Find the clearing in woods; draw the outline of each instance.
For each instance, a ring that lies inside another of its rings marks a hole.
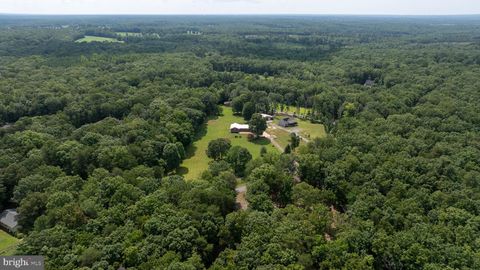
[[[322,138],[327,136],[324,125],[320,124],[312,123],[310,121],[304,120],[299,120],[298,118],[298,128],[300,129],[300,133],[299,135],[308,140],[310,140],[316,138]]]
[[[271,143],[269,139],[263,138],[252,141],[248,140],[246,135],[234,134],[230,133],[229,128],[231,123],[245,123],[244,119],[240,116],[233,115],[231,107],[221,106],[223,113],[219,116],[211,119],[205,124],[203,129],[197,135],[197,139],[186,151],[187,157],[183,162],[177,173],[184,176],[188,180],[192,180],[199,177],[202,172],[208,169],[209,164],[212,160],[207,157],[206,152],[208,147],[208,143],[212,140],[220,138],[226,138],[230,140],[233,146],[242,146],[249,150],[254,159],[260,156],[261,147],[266,146],[268,151],[279,151]],[[325,127],[320,124],[314,124],[304,120],[297,119],[299,124],[298,127],[279,129],[272,129],[272,124],[268,125],[271,127],[266,131],[276,137],[276,142],[284,149],[289,142],[290,135],[287,131],[300,133],[299,135],[308,140],[317,137],[326,137]],[[278,123],[279,117],[276,117],[273,123],[275,125]]]
[[[286,128],[277,126],[281,117],[277,116],[272,123],[269,123],[269,126],[266,132],[273,136],[273,137],[277,142],[283,149],[290,143],[290,133],[295,132],[303,138],[305,139],[300,142],[303,144],[315,138],[322,138],[327,136],[324,125],[320,124],[312,123],[309,121],[296,118],[297,123],[298,121],[298,126],[294,127],[288,127]]]
[[[206,151],[208,147],[208,143],[212,140],[220,138],[228,138],[231,142],[232,146],[241,146],[249,150],[254,159],[255,158],[259,157],[262,146],[267,147],[267,151],[277,151],[276,149],[267,138],[263,138],[252,141],[248,140],[247,135],[231,134],[229,128],[231,123],[245,123],[244,119],[239,116],[233,115],[232,109],[229,107],[222,106],[223,113],[216,118],[210,119],[203,129],[197,136],[198,139],[187,149],[187,158],[182,164],[177,173],[184,176],[187,180],[197,179],[203,171],[207,170],[209,164],[212,160],[206,156]]]
[[[285,105],[284,103],[283,107],[283,111],[282,109],[282,105],[278,105],[276,108],[276,111],[280,113],[284,113],[302,115],[306,115],[312,109],[304,107],[299,107],[292,105]]]
[[[84,37],[75,41],[77,43],[84,43],[97,42],[101,42],[118,43],[124,43],[124,41],[121,41],[114,38],[103,37],[95,36],[88,36],[88,35]]]

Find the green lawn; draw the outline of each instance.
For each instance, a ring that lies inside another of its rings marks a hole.
[[[297,120],[299,125],[297,126],[301,129],[300,134],[303,137],[309,139],[313,139],[318,137],[323,138],[321,137],[326,137],[326,133],[325,128],[322,124],[316,124],[312,123],[309,121],[301,120]]]
[[[290,133],[282,129],[278,129],[268,128],[267,131],[269,134],[275,136],[275,140],[284,150],[286,147],[290,142]]]
[[[281,109],[281,106],[277,106],[277,109],[276,107],[277,112],[282,112],[291,114],[295,113],[298,115],[304,115],[308,113],[306,112],[312,109],[301,107],[297,108],[296,106],[288,106],[286,105],[285,104],[283,112]]]
[[[261,147],[266,146],[268,151],[277,151],[268,139],[261,139],[251,142],[248,141],[247,137],[243,135],[233,134],[229,131],[230,124],[235,122],[239,123],[243,123],[245,122],[242,117],[234,116],[231,108],[222,106],[223,110],[223,114],[215,119],[211,119],[205,126],[204,130],[198,136],[198,140],[193,143],[194,144],[187,149],[187,158],[182,164],[177,172],[188,180],[194,179],[201,175],[202,172],[208,169],[208,165],[211,160],[206,155],[207,146],[210,141],[219,138],[228,138],[231,142],[233,146],[241,146],[247,148],[255,159],[260,156]]]
[[[76,40],[75,42],[79,43],[102,42],[119,43],[123,43],[123,41],[120,41],[114,38],[101,37],[97,36],[84,36],[86,37]]]
[[[8,256],[13,255],[15,251],[18,244],[20,240],[12,236],[1,230],[0,231],[0,256]]]
[[[326,137],[326,133],[325,128],[322,124],[314,124],[307,120],[302,120],[297,118],[298,126],[284,129],[278,129],[280,128],[274,129],[270,128],[266,131],[270,134],[276,136],[276,140],[284,149],[290,142],[290,133],[293,132],[299,132],[299,135],[309,140],[319,137]],[[274,120],[274,123],[277,124],[281,117],[277,116]],[[288,129],[291,132],[287,132]],[[304,142],[302,139],[302,143]]]

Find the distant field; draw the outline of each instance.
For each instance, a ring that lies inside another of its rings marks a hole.
[[[116,32],[116,34],[122,37],[134,36],[135,37],[141,37],[142,35],[142,33],[132,32]]]
[[[296,108],[298,107],[294,106],[289,106],[285,105],[283,111],[281,110],[281,106],[277,106],[276,110],[278,111],[276,112],[281,112],[293,114],[294,113],[302,115],[306,114],[308,110],[312,110],[311,109],[303,107]]]
[[[20,241],[20,240],[12,236],[1,230],[0,231],[0,256],[8,256],[14,254],[15,251],[17,246]]]
[[[123,41],[120,41],[114,38],[101,37],[97,36],[84,36],[86,37],[77,40],[74,42],[81,43],[100,42],[121,43],[123,43]]]
[[[253,142],[249,142],[246,136],[242,136],[237,134],[231,134],[229,131],[230,124],[235,122],[239,123],[243,123],[245,122],[242,117],[234,116],[230,107],[223,107],[223,115],[209,121],[204,132],[199,135],[200,139],[193,143],[191,147],[187,149],[187,155],[188,157],[179,168],[178,173],[184,176],[188,181],[197,178],[204,171],[208,169],[208,165],[211,160],[207,157],[205,152],[208,147],[208,143],[212,140],[219,138],[229,138],[233,146],[241,146],[247,148],[255,159],[260,156],[261,147],[266,146],[268,151],[278,151],[270,142],[268,139],[263,139]]]

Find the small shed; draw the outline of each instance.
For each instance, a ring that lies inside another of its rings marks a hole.
[[[278,125],[284,127],[293,127],[298,125],[298,123],[294,118],[288,117],[286,118],[284,118],[280,120]]]
[[[18,212],[14,209],[8,209],[3,211],[0,215],[0,226],[5,229],[12,233],[15,233],[18,227],[18,216],[19,216]]]
[[[249,126],[248,124],[242,124],[234,123],[230,125],[230,132],[233,133],[248,132],[250,131]]]
[[[265,119],[267,121],[271,121],[275,118],[273,116],[268,114],[264,114],[262,113],[261,115],[263,119]]]
[[[367,79],[364,85],[364,86],[371,87],[375,85],[375,81],[370,78],[368,79]]]

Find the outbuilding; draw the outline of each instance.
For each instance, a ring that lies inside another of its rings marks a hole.
[[[293,118],[289,117],[285,118],[284,118],[280,120],[278,125],[284,127],[293,127],[298,125],[297,121]]]
[[[267,121],[271,121],[275,118],[273,116],[268,114],[264,114],[262,113],[261,115],[263,119],[265,119]]]
[[[250,131],[249,126],[248,124],[242,124],[234,123],[230,125],[230,132],[233,133],[248,132]]]
[[[3,211],[0,215],[0,225],[3,229],[7,230],[11,233],[15,233],[18,227],[18,216],[19,216],[18,212],[14,209],[8,209]]]
[[[371,87],[375,85],[375,81],[370,78],[366,80],[364,84],[364,86],[369,87]]]

